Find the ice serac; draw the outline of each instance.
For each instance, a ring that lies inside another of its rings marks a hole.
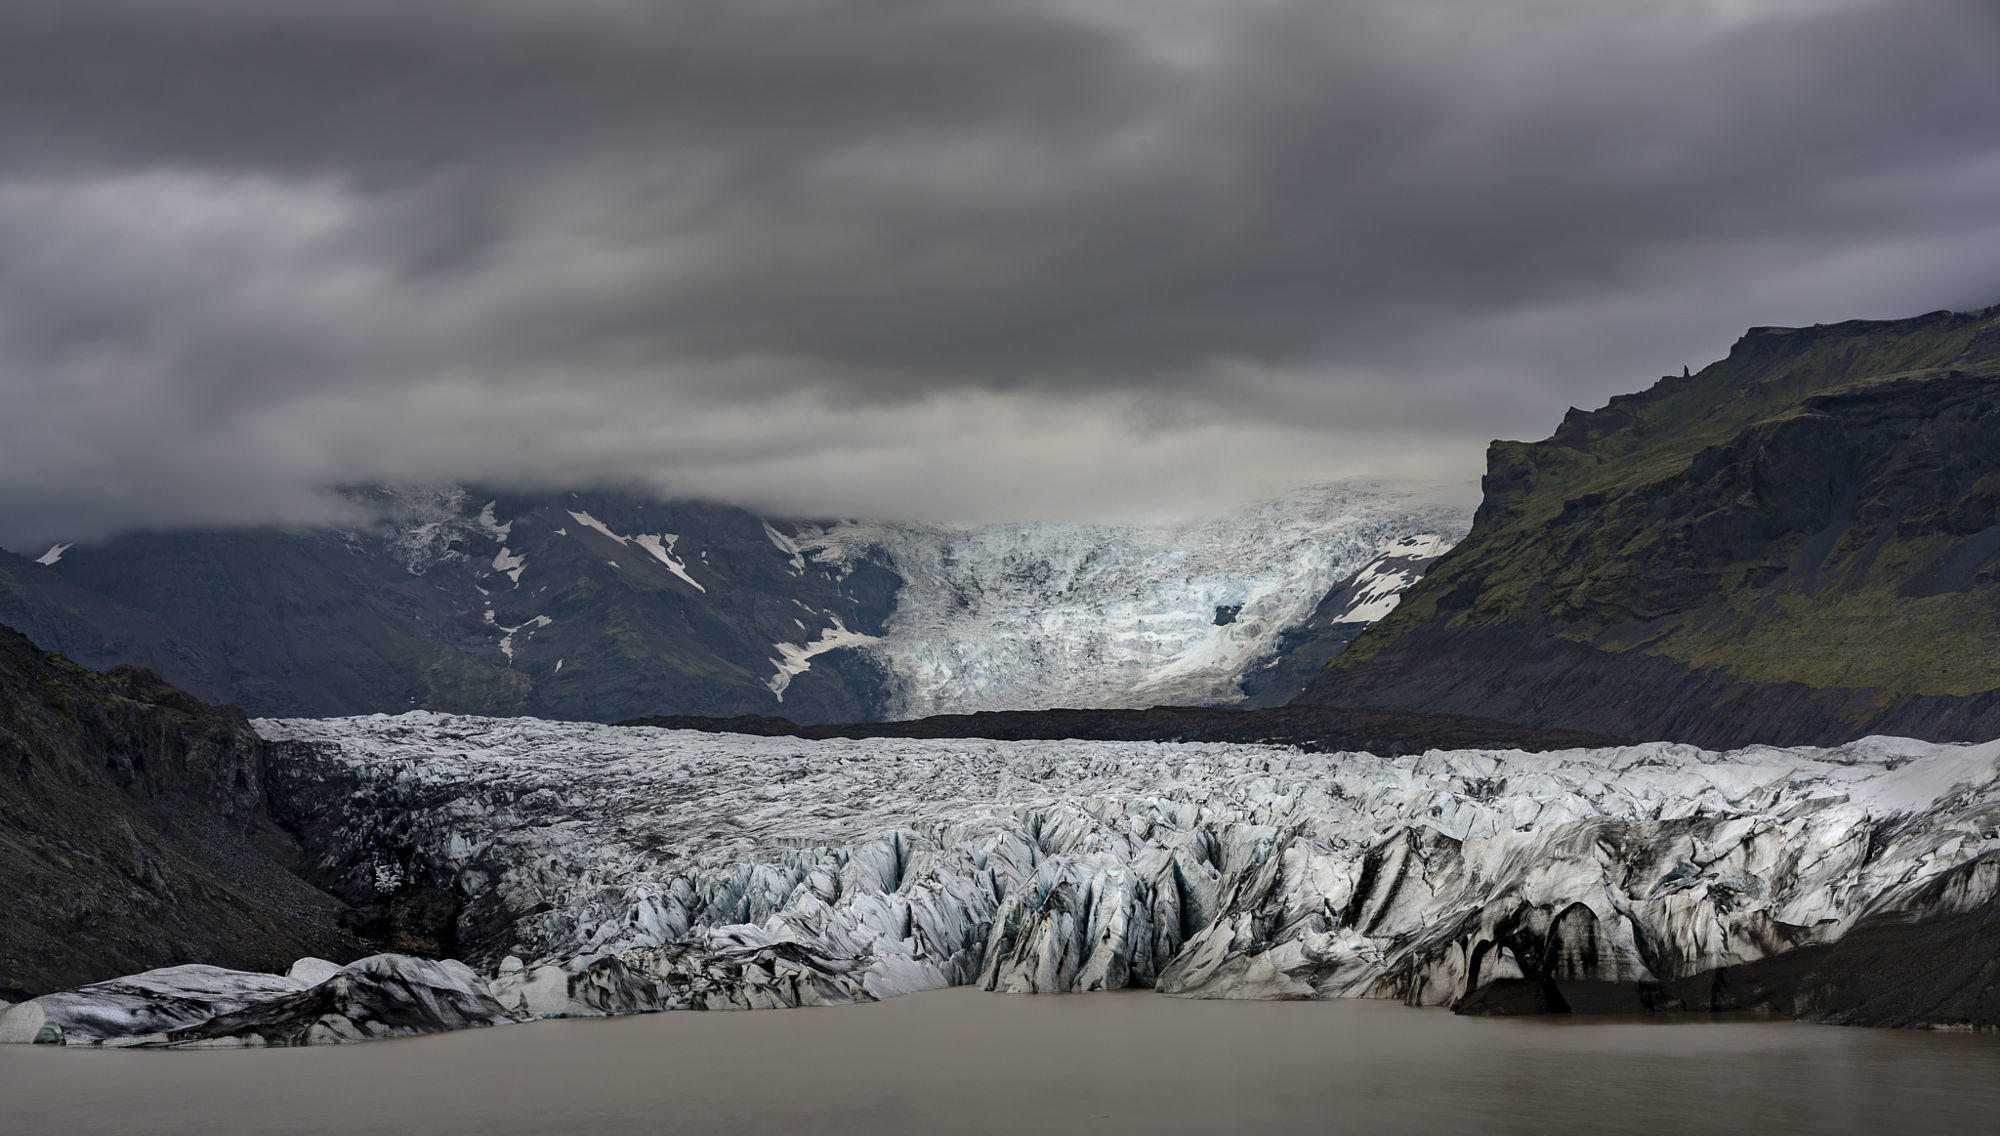
[[[839,1003],[963,983],[1006,993],[1150,987],[1189,997],[1384,997],[1469,1011],[1757,1008],[1840,1021],[1939,1025],[2000,1024],[2000,743],[1964,747],[1875,737],[1834,749],[1759,747],[1721,754],[1669,743],[1547,752],[1460,750],[1397,758],[1252,745],[892,739],[813,741],[414,713],[393,718],[259,721],[284,754],[278,786],[330,886],[360,901],[383,879],[452,889],[464,900],[458,939],[472,965],[497,972],[496,996],[511,1013],[546,1015]]]
[[[1017,709],[1222,704],[1240,701],[1245,673],[1282,652],[1287,634],[1305,623],[1327,594],[1394,549],[1403,548],[1423,564],[1466,532],[1470,516],[1438,491],[1419,492],[1359,481],[1309,487],[1217,518],[1167,525],[1011,524],[972,529],[850,523],[801,531],[795,545],[819,565],[887,564],[903,581],[881,639],[865,647],[890,673],[888,717]],[[1364,623],[1389,607],[1409,579],[1387,570],[1374,583],[1373,606],[1347,617]]]

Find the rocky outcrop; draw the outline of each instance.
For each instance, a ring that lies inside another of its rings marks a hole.
[[[94,674],[0,627],[0,878],[6,881],[7,913],[0,925],[0,997],[11,1000],[151,967],[200,961],[246,968],[280,968],[303,954],[354,957],[361,945],[338,925],[343,906],[288,870],[298,849],[272,819],[266,802],[265,745],[238,710],[207,705],[133,667]]]
[[[1896,321],[1751,331],[1722,362],[1589,413],[1576,411],[1543,443],[1494,443],[1472,532],[1417,583],[1394,613],[1366,630],[1299,698],[1305,702],[1484,715],[1510,721],[1709,744],[1831,744],[1874,733],[1967,741],[2000,733],[2000,358],[1987,347],[2000,333],[2000,309]]]
[[[1001,992],[1064,992],[1150,986],[1185,997],[1380,997],[1471,1012],[1759,1009],[1856,1023],[1996,1026],[1991,949],[2000,898],[2000,743],[1965,747],[1876,738],[1832,750],[1757,748],[1722,754],[1666,743],[1536,754],[1497,750],[1435,751],[1404,758],[1241,745],[903,740],[817,741],[412,714],[394,718],[259,723],[286,746],[288,769],[331,792],[311,833],[321,870],[361,887],[438,886],[464,898],[459,934],[472,964],[497,972],[496,996],[511,1012],[540,1015],[823,1004],[965,983]]]
[[[1346,649],[1361,632],[1393,611],[1403,596],[1455,540],[1463,536],[1463,528],[1453,528],[1450,537],[1410,537],[1387,542],[1376,557],[1329,591],[1306,620],[1282,633],[1271,656],[1248,669],[1241,682],[1247,708],[1281,707],[1304,691],[1334,657]]]

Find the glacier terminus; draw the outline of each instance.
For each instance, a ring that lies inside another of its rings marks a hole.
[[[0,1020],[0,1037],[92,1044],[258,1044],[334,1040],[544,1017],[847,1003],[959,984],[1012,994],[1145,987],[1188,998],[1386,998],[1471,1012],[1759,1008],[1829,1021],[1954,1026],[1957,967],[1978,984],[1977,916],[2000,888],[2000,744],[1951,745],[1872,737],[1833,749],[1754,747],[1720,754],[1670,742],[1556,752],[1438,751],[1398,759],[1260,745],[895,739],[811,741],[416,712],[351,719],[259,720],[256,727],[283,751],[276,775],[319,874],[350,895],[427,884],[459,898],[463,967],[388,956],[315,973],[343,985],[338,999],[266,976],[265,990],[204,995],[167,971],[25,1003]],[[1907,974],[1878,962],[1902,934],[1960,947]],[[170,1019],[135,1007],[149,990],[181,1007]]]

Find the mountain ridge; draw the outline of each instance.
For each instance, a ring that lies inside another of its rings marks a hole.
[[[1371,484],[1311,487],[1223,518],[1174,526],[998,525],[977,529],[772,519],[727,505],[658,499],[630,489],[520,494],[475,487],[350,487],[350,500],[376,520],[350,528],[191,530],[141,533],[28,558],[0,554],[0,618],[97,667],[141,662],[211,701],[232,701],[259,715],[338,715],[428,709],[457,713],[610,721],[648,714],[785,716],[808,722],[848,722],[945,710],[1201,702],[1290,695],[1358,626],[1287,638],[1320,598],[1356,583],[1400,540],[1446,543],[1464,531],[1465,511]],[[1389,603],[1419,562],[1405,556],[1369,586],[1389,581]]]
[[[1300,700],[1397,709],[1422,708],[1721,746],[1751,743],[1827,744],[1877,732],[1968,741],[2000,733],[2000,323],[1992,309],[1790,329],[1754,328],[1719,362],[1589,412],[1573,410],[1544,442],[1494,442],[1471,533],[1410,590],[1401,606],[1333,659]]]

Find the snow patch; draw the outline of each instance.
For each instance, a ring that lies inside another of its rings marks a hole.
[[[569,510],[569,515],[579,524],[596,531],[621,545],[635,545],[651,555],[678,577],[704,594],[706,589],[690,575],[684,562],[673,556],[673,548],[679,538],[676,533],[640,534],[630,537],[617,533],[587,512]],[[616,561],[609,561],[614,568],[618,566]]]
[[[74,546],[69,543],[58,543],[53,545],[41,556],[35,559],[34,563],[45,566],[52,566],[60,561],[66,551]]]
[[[1425,562],[1434,559],[1450,547],[1450,542],[1434,534],[1425,534],[1389,542],[1374,563],[1364,568],[1354,581],[1355,598],[1348,610],[1333,619],[1336,623],[1372,622],[1385,617],[1397,607],[1405,593],[1423,574]]]
[[[687,570],[685,563],[672,555],[674,544],[680,538],[675,534],[640,534],[632,538],[634,542],[650,553],[683,581],[705,593],[706,589],[691,576]]]
[[[497,625],[492,613],[490,610],[486,613],[488,622],[496,625],[505,633],[498,645],[511,666],[515,655],[514,641],[516,634],[525,631],[530,635],[535,631],[550,625],[554,621],[546,615],[538,615],[524,623],[511,627]]]
[[[803,575],[806,566],[802,551],[796,541],[782,533],[766,521],[763,525],[764,533],[774,546],[789,557],[793,575]]]
[[[1383,550],[1386,555],[1415,558],[1435,558],[1441,556],[1455,544],[1454,540],[1438,534],[1420,534],[1392,542]]]
[[[504,543],[510,533],[513,521],[498,523],[495,515],[496,501],[490,501],[485,504],[475,520],[475,525],[499,542]]]
[[[628,543],[627,538],[611,530],[604,524],[587,512],[568,510],[568,514],[579,524],[596,531],[620,544]]]
[[[766,684],[780,703],[784,701],[784,693],[795,676],[810,669],[810,660],[817,655],[840,648],[861,646],[880,642],[876,637],[848,630],[839,618],[833,617],[831,626],[823,630],[818,639],[804,645],[781,642],[773,645],[780,657],[769,660],[778,670]]]
[[[514,585],[518,587],[521,573],[526,565],[525,557],[514,553],[503,545],[496,553],[492,561],[492,570],[508,576]]]

